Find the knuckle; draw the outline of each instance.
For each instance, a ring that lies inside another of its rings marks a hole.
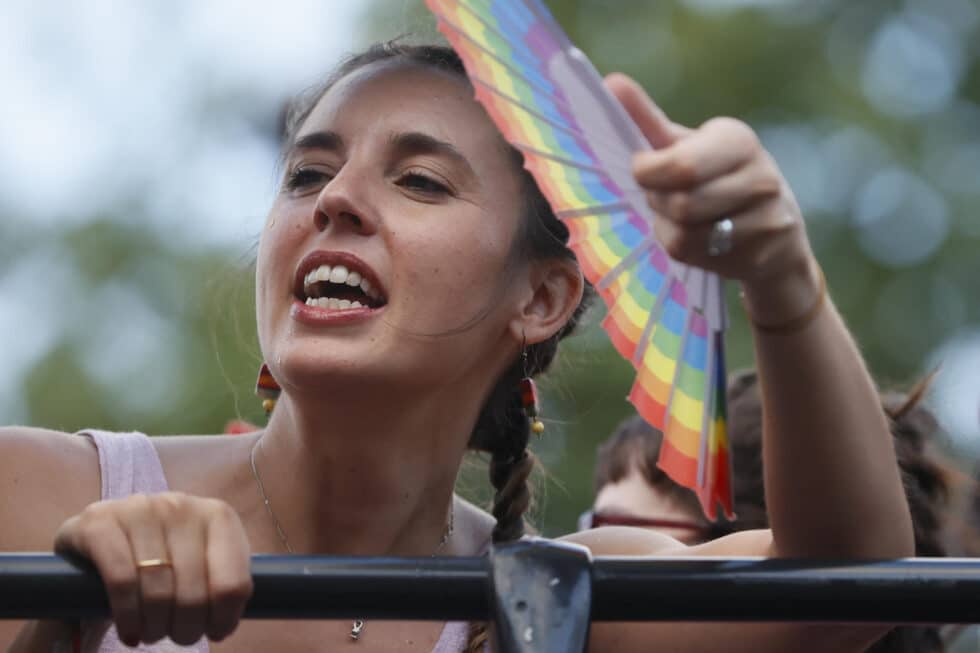
[[[206,509],[210,518],[222,524],[227,525],[235,524],[239,522],[239,518],[238,514],[232,506],[224,501],[213,499],[207,499]]]
[[[648,206],[652,209],[654,213],[661,216],[665,215],[665,206],[661,194],[657,192],[647,190],[645,192],[645,196]]]
[[[93,524],[100,525],[113,519],[117,508],[117,501],[99,501],[86,506],[78,515],[78,524],[79,528],[91,527]]]
[[[170,518],[180,516],[186,513],[188,510],[190,502],[189,497],[179,492],[165,492],[152,496],[152,508],[154,513],[164,518]]]
[[[665,220],[658,220],[654,225],[654,229],[657,239],[664,250],[672,259],[682,261],[684,257],[685,252],[681,228]]]
[[[82,516],[75,526],[76,534],[80,540],[90,544],[99,542],[103,540],[110,523],[102,516],[90,516]]]
[[[631,161],[631,171],[634,177],[642,182],[649,178],[651,167],[651,155],[647,152],[638,152],[633,155]]]
[[[753,196],[760,199],[765,199],[777,197],[782,193],[782,186],[781,179],[776,175],[768,171],[754,181],[752,191]]]
[[[144,511],[151,508],[153,500],[151,496],[143,493],[138,493],[125,498],[122,505],[129,510],[138,511]]]
[[[166,585],[161,583],[148,583],[142,589],[141,599],[145,608],[162,608],[170,605],[174,602],[174,598],[172,589]]]
[[[154,497],[160,509],[180,510],[185,509],[190,497],[184,493],[172,491],[168,491],[155,495]]]
[[[175,602],[177,610],[184,614],[206,614],[209,605],[207,595],[203,593],[196,592],[192,593],[179,594]]]
[[[706,123],[706,125],[723,133],[734,140],[750,148],[761,149],[761,144],[755,131],[745,122],[736,118],[725,116],[713,118]]]
[[[682,261],[685,260],[686,247],[683,236],[679,233],[675,233],[667,238],[663,244],[665,249],[670,257],[676,260]]]
[[[135,570],[128,565],[114,565],[99,570],[101,576],[108,593],[117,596],[135,593],[139,588],[139,580]]]
[[[668,170],[669,177],[677,183],[684,185],[690,185],[698,182],[698,169],[697,162],[692,154],[682,153],[677,153],[670,163]]]
[[[212,603],[228,605],[234,605],[243,604],[251,596],[253,589],[253,583],[251,577],[247,574],[237,579],[232,580],[213,582],[210,588],[210,598]]]
[[[691,196],[687,193],[677,192],[671,194],[668,199],[667,206],[667,211],[671,218],[677,221],[682,222],[690,218],[692,206]]]

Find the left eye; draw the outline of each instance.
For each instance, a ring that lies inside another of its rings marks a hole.
[[[414,172],[402,175],[397,184],[409,189],[426,193],[435,194],[444,194],[450,191],[445,185],[426,175]]]

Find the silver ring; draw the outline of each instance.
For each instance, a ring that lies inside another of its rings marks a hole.
[[[731,219],[726,218],[714,223],[709,234],[707,252],[710,257],[716,257],[727,253],[731,251],[733,247],[733,236],[734,226]]]

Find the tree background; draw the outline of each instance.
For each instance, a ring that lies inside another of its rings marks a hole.
[[[350,9],[351,3],[256,3],[247,11],[228,1],[129,4],[107,0],[38,18],[24,1],[7,8],[26,66],[0,112],[0,274],[1,366],[0,421],[74,430],[90,426],[155,433],[217,433],[232,416],[262,421],[252,387],[260,358],[254,334],[251,256],[275,182],[278,115],[287,96],[329,69],[338,53],[407,32],[433,38],[435,27],[419,1],[376,0]],[[947,429],[940,446],[966,471],[980,452],[978,416],[980,349],[980,4],[972,0],[826,0],[605,2],[549,1],[557,19],[602,72],[621,70],[639,79],[674,120],[694,126],[715,115],[737,116],[753,125],[786,173],[808,218],[808,230],[837,302],[881,385],[902,387],[940,364],[942,370],[929,400]],[[553,373],[541,382],[548,433],[534,445],[548,469],[536,522],[546,535],[568,531],[591,500],[591,470],[596,446],[627,414],[632,371],[607,345],[597,310],[579,336],[568,341]],[[752,365],[749,337],[735,288],[730,288],[732,327],[728,338],[731,369]],[[462,490],[484,501],[487,484],[481,472],[466,472]],[[126,73],[113,73],[126,56],[134,59]],[[85,99],[102,89],[101,103]]]

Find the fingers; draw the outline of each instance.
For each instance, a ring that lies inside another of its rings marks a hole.
[[[619,101],[653,148],[666,147],[688,134],[692,130],[672,122],[666,115],[653,101],[641,86],[631,78],[621,73],[612,73],[605,78],[606,87]]]
[[[798,269],[801,262],[812,256],[798,205],[776,164],[762,146],[755,132],[743,122],[730,118],[714,118],[694,131],[672,122],[636,82],[624,75],[614,73],[605,79],[606,86],[619,101],[654,149],[636,153],[633,158],[633,174],[638,184],[646,191],[648,203],[660,217],[654,223],[655,234],[669,255],[676,260],[743,281],[778,278],[788,270]],[[729,247],[713,256],[708,255],[714,224],[726,217],[732,221],[733,229]]]
[[[60,553],[85,557],[95,564],[107,589],[113,619],[121,641],[130,646],[143,642],[151,643],[168,636],[180,645],[191,645],[205,635],[217,640],[225,638],[236,628],[252,590],[249,543],[237,513],[225,502],[173,493],[164,493],[150,496],[141,495],[93,504],[63,524],[56,537],[55,550]]]
[[[689,189],[668,191],[647,191],[648,204],[661,216],[677,223],[694,224],[717,221],[721,217],[739,213],[749,207],[777,198],[782,193],[782,178],[767,157],[759,157],[729,174],[721,176]]]
[[[210,517],[207,521],[207,544],[206,555],[208,571],[208,585],[210,608],[206,632],[209,638],[216,641],[227,637],[237,626],[253,588],[250,564],[250,547],[237,513],[225,503],[215,502]]]
[[[172,560],[161,518],[165,516],[164,507],[159,504],[165,500],[159,497],[135,496],[122,505],[120,518],[129,539],[136,565],[140,591],[141,630],[140,639],[146,642],[157,642],[170,632],[173,617],[172,611],[177,569]],[[165,561],[169,564],[144,567],[139,566],[141,561]]]
[[[128,536],[117,519],[111,502],[100,502],[89,506],[81,513],[67,520],[56,533],[54,548],[56,553],[70,557],[80,556],[90,560],[98,570],[107,591],[113,620],[116,625],[120,640],[131,647],[139,644],[142,625],[140,605],[140,584]]]
[[[715,222],[692,223],[679,223],[664,219],[657,219],[654,224],[654,232],[666,252],[675,260],[719,273],[729,278],[747,279],[762,275],[775,264],[797,259],[806,253],[806,243],[801,220],[783,220],[781,216],[790,214],[776,211],[767,206],[760,206],[730,216],[734,226],[731,236],[732,247],[725,253],[717,256],[709,256],[709,243]]]
[[[647,190],[663,191],[686,190],[736,170],[759,158],[763,150],[754,132],[742,122],[727,118],[718,118],[707,122],[699,129],[687,137],[663,149],[636,153],[633,162],[633,172],[638,183]]]
[[[205,633],[209,609],[206,560],[202,554],[206,547],[206,526],[186,513],[191,512],[179,496],[167,497],[169,509],[176,518],[166,533],[167,544],[172,557],[175,573],[172,622],[170,636],[176,643],[186,646],[198,641]]]

